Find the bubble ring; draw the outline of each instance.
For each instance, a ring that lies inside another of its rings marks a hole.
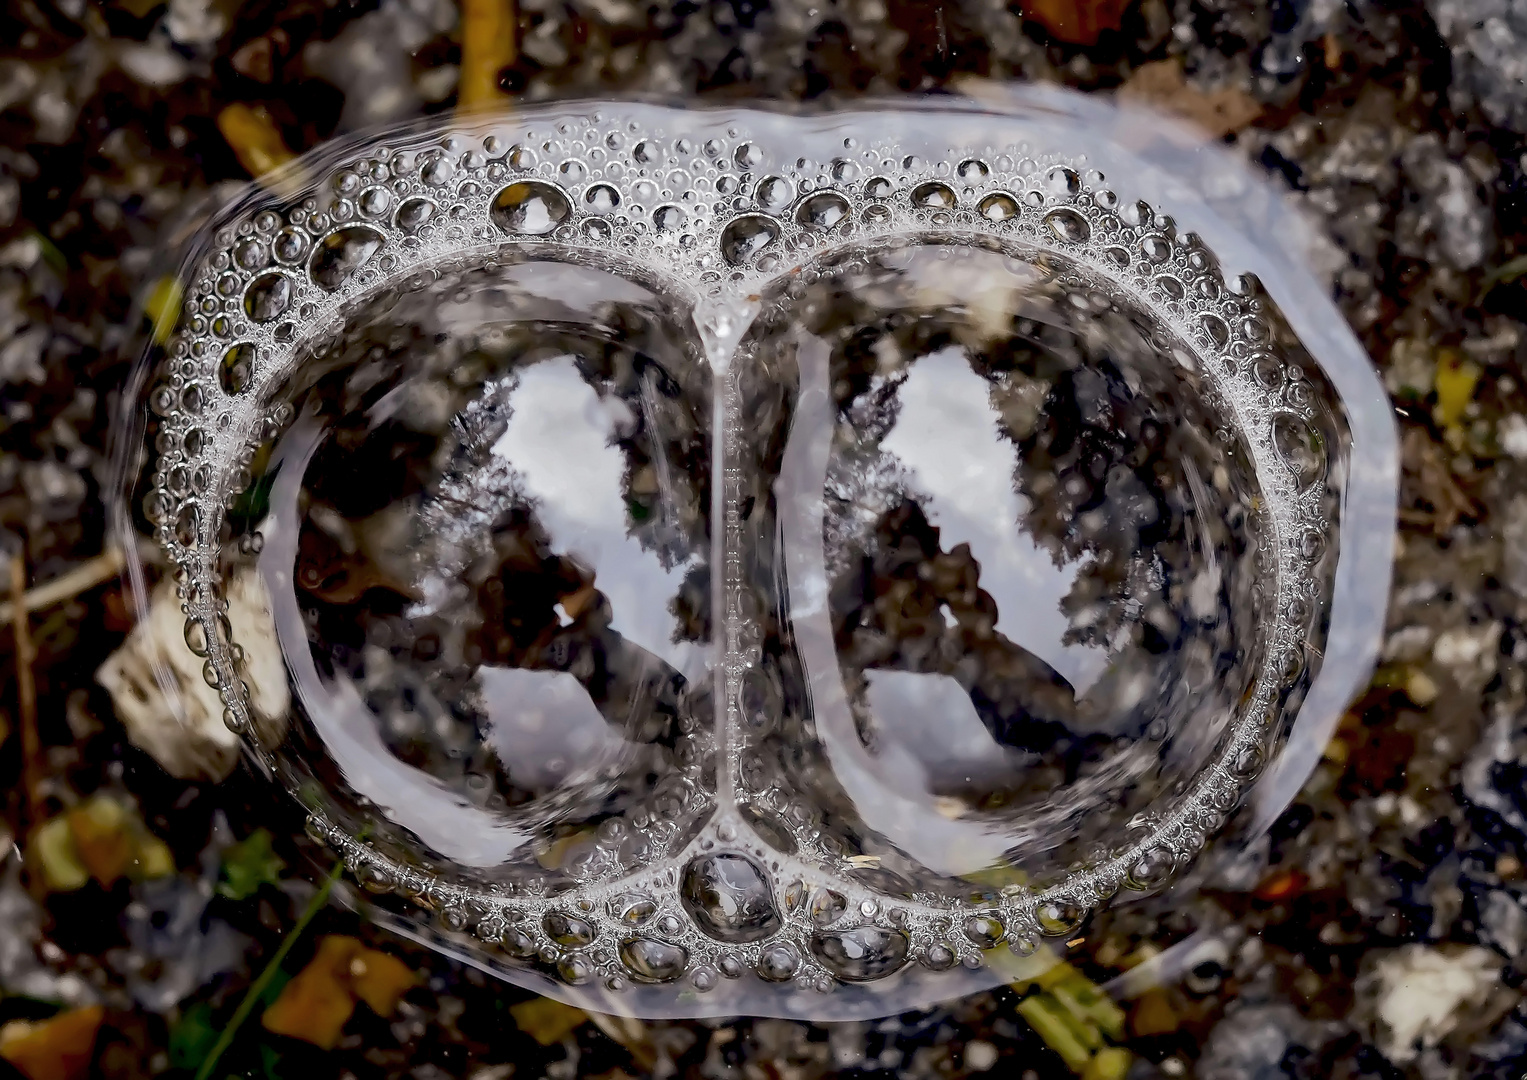
[[[283,231],[273,245],[248,242],[277,228],[268,198],[222,227],[188,275],[184,311],[166,348],[168,377],[155,396],[169,438],[153,472],[159,541],[180,572],[190,636],[204,645],[207,677],[227,706],[225,720],[272,769],[272,752],[251,730],[248,695],[217,590],[221,523],[246,476],[251,449],[292,418],[272,394],[293,373],[304,344],[324,337],[358,301],[453,266],[513,260],[547,242],[672,282],[694,301],[703,333],[724,355],[742,332],[718,312],[836,254],[910,236],[1017,251],[1031,261],[1057,260],[1069,273],[1152,314],[1182,364],[1196,366],[1237,424],[1264,495],[1268,570],[1260,671],[1213,757],[1168,808],[1098,858],[1045,885],[1011,884],[964,898],[890,895],[870,888],[821,851],[782,855],[723,800],[671,866],[582,885],[554,896],[502,896],[398,862],[336,826],[314,792],[291,792],[310,809],[309,834],[335,849],[368,889],[400,893],[437,912],[444,934],[474,934],[498,962],[554,973],[568,989],[600,984],[616,995],[671,982],[703,995],[723,976],[753,971],[763,979],[826,990],[888,978],[911,964],[930,972],[981,966],[1002,942],[1026,957],[1039,937],[1070,934],[1092,908],[1121,889],[1156,889],[1202,845],[1206,823],[1219,824],[1275,749],[1267,722],[1306,668],[1312,550],[1331,547],[1327,508],[1324,460],[1290,459],[1287,432],[1314,423],[1314,404],[1267,377],[1270,314],[1253,281],[1226,283],[1210,252],[1144,203],[1121,200],[1081,158],[1020,145],[954,141],[940,158],[921,159],[890,140],[842,153],[854,165],[791,161],[796,120],[735,113],[714,116],[650,109],[625,131],[601,113],[563,112],[400,136],[387,148],[365,145],[331,167],[332,180],[285,202]],[[718,934],[700,924],[682,894],[719,859],[740,859],[764,877],[773,907],[773,920],[756,937]],[[739,693],[756,658],[748,615],[726,588],[719,730],[726,769],[738,769]],[[737,179],[699,206],[659,197],[642,204],[652,176],[692,163],[685,136]],[[570,185],[552,152],[555,130],[586,131],[588,146],[612,146]],[[721,362],[722,453],[730,461],[743,422],[736,378]],[[387,179],[359,217],[338,186],[358,175]],[[833,898],[825,923],[789,887],[813,880]],[[738,553],[737,488],[723,493],[724,552]],[[638,920],[626,904],[631,896],[655,898]],[[936,162],[966,161],[955,181]]]

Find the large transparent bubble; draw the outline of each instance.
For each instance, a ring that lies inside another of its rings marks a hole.
[[[831,1019],[884,1014],[1009,980],[1116,895],[1164,888],[1235,815],[1234,844],[1265,826],[1299,786],[1373,653],[1392,533],[1393,435],[1376,383],[1329,302],[1298,264],[1285,212],[1225,157],[1151,128],[1090,103],[1039,93],[1002,106],[878,107],[818,118],[600,105],[529,112],[467,128],[395,131],[314,156],[210,225],[182,270],[186,301],[174,334],[144,357],[118,523],[163,545],[186,616],[185,639],[257,764],[308,811],[309,833],[341,855],[384,923],[506,978],[596,1009],[645,1015],[758,1013]]]

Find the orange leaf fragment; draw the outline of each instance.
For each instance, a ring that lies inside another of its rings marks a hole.
[[[390,1016],[395,1010],[401,996],[418,981],[415,972],[397,958],[377,950],[363,949],[350,960],[349,971],[351,986],[356,996],[381,1017]]]
[[[355,938],[332,934],[321,940],[316,954],[306,967],[287,983],[278,998],[262,1015],[262,1024],[268,1031],[305,1041],[324,1049],[333,1049],[355,1008],[355,998],[349,982],[349,964],[363,948]]]
[[[96,1036],[104,1016],[103,1008],[97,1005],[72,1010],[38,1023],[13,1022],[0,1031],[0,1056],[31,1080],[74,1080],[85,1075],[93,1058]]]
[[[328,1049],[336,1045],[359,999],[381,1016],[391,1016],[400,998],[416,981],[415,973],[401,961],[381,951],[366,948],[357,938],[341,935],[328,935],[321,939],[317,952],[307,966],[284,987],[281,994],[261,1017],[265,1029]]]
[[[1082,45],[1095,44],[1103,30],[1119,30],[1130,0],[1026,0],[1021,5],[1021,14],[1042,24],[1053,38],[1068,43]]]
[[[1136,1005],[1131,1021],[1131,1027],[1136,1036],[1147,1037],[1171,1033],[1178,1029],[1179,1022],[1166,992],[1160,988],[1153,988],[1142,994]]]
[[[1255,892],[1256,898],[1268,902],[1281,902],[1297,896],[1309,882],[1308,876],[1300,870],[1287,870],[1274,875],[1261,884]]]

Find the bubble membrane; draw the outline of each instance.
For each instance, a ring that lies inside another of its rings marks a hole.
[[[1288,215],[1226,156],[1092,103],[1039,90],[995,105],[883,106],[817,117],[599,104],[383,133],[317,153],[209,223],[181,271],[186,300],[173,334],[138,366],[117,517],[125,535],[152,534],[173,566],[191,648],[256,763],[307,809],[309,834],[339,853],[385,924],[510,980],[594,1009],[653,1016],[755,1013],[830,1019],[891,1013],[1013,979],[1114,895],[1155,891],[1181,873],[1250,793],[1242,841],[1285,805],[1373,655],[1393,530],[1394,438],[1376,381],[1286,237],[1265,234]],[[283,725],[264,723],[250,692],[278,654],[291,704]],[[263,596],[269,619],[238,641],[225,614],[230,587]]]

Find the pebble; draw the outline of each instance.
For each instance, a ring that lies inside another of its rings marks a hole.
[[[1527,134],[1527,8],[1510,0],[1428,0],[1427,6],[1441,33],[1452,48],[1456,88],[1473,97],[1492,122]]]
[[[1388,1059],[1400,1065],[1415,1060],[1421,1048],[1436,1046],[1459,1024],[1459,1011],[1465,1006],[1480,1006],[1499,981],[1500,961],[1491,951],[1478,946],[1449,949],[1416,944],[1405,946],[1379,959],[1374,972],[1374,1011],[1379,1024],[1379,1047]]]
[[[998,1059],[998,1049],[993,1043],[977,1039],[966,1044],[964,1055],[964,1063],[971,1072],[984,1072],[990,1070],[996,1063]]]
[[[117,716],[122,720],[130,740],[153,756],[166,771],[179,778],[222,780],[232,771],[239,754],[239,740],[222,722],[223,707],[217,691],[208,686],[202,675],[203,660],[187,649],[184,639],[184,618],[174,597],[173,584],[168,579],[153,597],[150,613],[97,671],[96,680],[111,693]],[[228,585],[228,616],[234,639],[245,647],[245,679],[251,690],[250,704],[265,737],[278,742],[284,733],[291,698],[264,587],[254,569],[244,569]],[[159,676],[168,676],[178,688],[177,700],[167,699]]]

